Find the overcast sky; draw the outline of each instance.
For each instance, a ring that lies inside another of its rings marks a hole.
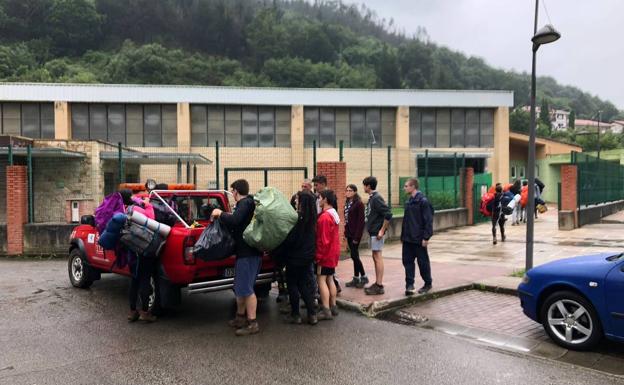
[[[410,34],[420,26],[426,29],[431,41],[468,54],[481,57],[494,67],[531,72],[531,42],[535,5],[534,0],[345,0],[350,3],[363,3],[376,12],[379,18],[394,19],[395,24]],[[538,28],[551,22],[562,35],[560,41],[539,48],[537,59],[537,74],[553,76],[559,83],[572,85],[612,102],[620,109],[624,109],[624,79],[622,75],[624,68],[624,0],[540,0]],[[549,20],[544,9],[544,2],[550,16]]]

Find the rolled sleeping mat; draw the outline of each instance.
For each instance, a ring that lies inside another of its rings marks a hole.
[[[120,238],[121,234],[120,235],[121,230],[127,219],[126,215],[122,213],[116,213],[107,224],[104,232],[100,236],[98,240],[98,244],[105,250],[111,250],[115,249]]]
[[[134,211],[132,207],[129,211],[128,216],[131,221],[140,225],[144,225],[151,230],[155,232],[157,231],[162,237],[166,238],[171,231],[171,227],[165,224],[161,223],[149,218],[143,214],[138,211]]]

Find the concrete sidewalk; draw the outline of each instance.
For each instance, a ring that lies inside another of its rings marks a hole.
[[[383,252],[385,267],[384,281],[385,295],[367,296],[362,289],[346,288],[343,282],[350,280],[353,274],[353,266],[350,259],[341,260],[336,272],[343,283],[343,289],[339,297],[340,304],[371,316],[404,305],[471,288],[477,286],[504,287],[509,293],[520,279],[505,279],[513,273],[524,270],[526,226],[522,224],[518,226],[511,226],[508,220],[506,228],[507,242],[498,242],[497,246],[492,244],[491,223],[486,223],[435,233],[429,244],[429,252],[432,263],[433,291],[426,296],[404,297],[405,277],[401,259],[402,252],[400,243],[387,244]],[[558,211],[551,209],[535,221],[534,266],[550,261],[573,256],[621,249],[624,242],[624,223],[615,222],[624,218],[624,212],[614,214],[611,222],[591,225],[570,231],[558,231]],[[365,269],[370,281],[374,282],[375,274],[370,250],[362,250],[361,254]],[[423,285],[417,271],[416,289]]]

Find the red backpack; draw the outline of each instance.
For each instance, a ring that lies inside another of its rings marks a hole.
[[[483,194],[481,198],[480,211],[481,214],[488,217],[492,215],[492,206],[495,196],[495,194],[489,192],[484,194]]]

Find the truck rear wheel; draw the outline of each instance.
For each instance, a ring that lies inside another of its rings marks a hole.
[[[76,287],[85,289],[90,287],[93,282],[93,275],[92,268],[88,264],[85,257],[78,248],[73,248],[70,253],[68,263],[68,272],[70,281],[74,287]]]

